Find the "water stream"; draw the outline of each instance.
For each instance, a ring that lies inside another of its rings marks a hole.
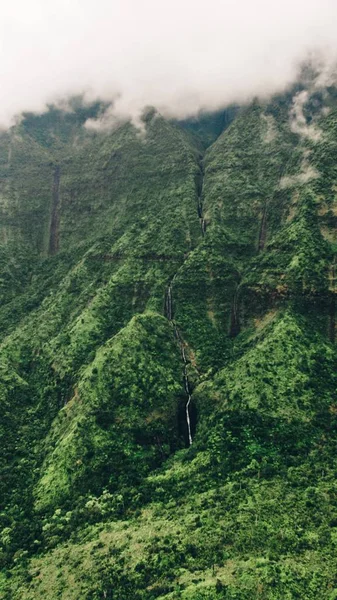
[[[335,343],[336,331],[336,288],[335,283],[336,279],[335,258],[330,270],[330,283],[331,293],[329,311],[329,338],[332,343]]]
[[[188,436],[189,445],[191,445],[193,440],[192,437],[191,424],[190,413],[191,395],[188,377],[187,366],[188,363],[185,350],[185,344],[176,323],[173,318],[173,279],[167,289],[165,303],[165,314],[168,320],[172,323],[174,330],[175,335],[180,347],[181,353],[182,358],[184,366],[184,386],[187,397],[187,401],[185,405],[186,421],[187,426]]]
[[[192,434],[190,408],[191,404],[191,392],[189,383],[187,366],[188,362],[185,349],[185,344],[178,327],[174,319],[173,296],[173,287],[174,281],[177,275],[177,271],[169,283],[166,291],[165,302],[165,317],[172,323],[176,337],[178,341],[184,366],[184,386],[187,398],[185,406],[186,421],[188,434],[188,440],[190,446],[193,441]],[[200,176],[197,185],[198,201],[197,206],[197,210],[200,223],[202,236],[204,237],[206,230],[206,223],[203,214],[203,207],[202,200],[203,186],[204,172],[202,163],[200,161]]]
[[[53,255],[57,253],[59,246],[59,231],[60,217],[59,212],[60,196],[59,192],[60,184],[60,167],[56,165],[54,172],[52,192],[52,197],[51,216],[49,236],[49,255]]]
[[[198,205],[197,207],[200,224],[201,229],[202,237],[204,237],[206,232],[206,224],[203,213],[203,193],[204,171],[204,167],[202,162],[200,161],[199,165],[200,171],[200,175],[197,186],[198,196]]]

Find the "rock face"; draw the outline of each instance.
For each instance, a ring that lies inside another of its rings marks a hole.
[[[337,105],[335,89],[325,90],[302,106],[306,126],[293,122],[298,88],[263,105],[257,103],[182,123],[169,122],[153,111],[144,116],[144,133],[127,123],[110,133],[91,133],[84,128],[85,119],[99,113],[99,104],[86,109],[77,103],[69,114],[52,108],[42,116],[26,114],[18,126],[0,135],[0,425],[0,522],[1,562],[0,599],[117,599],[121,600],[243,598],[333,598],[335,593],[335,528],[337,521],[335,478],[336,417],[335,272],[337,209]]]

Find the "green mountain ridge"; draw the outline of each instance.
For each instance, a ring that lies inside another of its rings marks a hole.
[[[87,131],[85,121],[100,114],[100,104],[84,107],[77,98],[68,113],[51,106],[44,115],[25,114],[18,125],[0,135],[0,382],[1,414],[0,599],[163,600],[337,598],[335,545],[337,521],[335,448],[337,432],[335,318],[336,191],[337,175],[335,164],[337,109],[335,90],[309,94],[298,123],[293,112],[301,86],[271,100],[179,122],[166,120],[154,110],[144,114],[145,135],[127,123],[110,132]]]

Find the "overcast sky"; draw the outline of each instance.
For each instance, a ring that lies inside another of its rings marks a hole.
[[[337,52],[337,0],[80,0],[12,0],[2,3],[0,21],[0,124],[8,124],[13,116],[23,110],[41,111],[47,102],[66,95],[86,91],[106,99],[119,97],[115,106],[118,113],[136,115],[144,105],[154,105],[163,111],[178,116],[190,114],[201,108],[213,109],[232,101],[242,101],[251,96],[281,89],[294,77],[296,63],[312,49],[319,49],[330,56]]]

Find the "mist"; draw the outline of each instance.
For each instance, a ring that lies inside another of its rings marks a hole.
[[[299,63],[309,55],[319,56],[324,76],[337,56],[337,0],[177,0],[96,0],[56,0],[52,3],[39,0],[14,0],[2,8],[0,22],[0,75],[1,85],[0,108],[0,124],[7,127],[23,111],[43,112],[47,103],[60,101],[70,95],[83,94],[89,100],[96,98],[113,102],[113,107],[104,119],[136,118],[145,106],[152,105],[166,115],[181,118],[206,110],[217,109],[232,102],[244,102],[255,96],[266,96],[284,89],[296,76]]]

